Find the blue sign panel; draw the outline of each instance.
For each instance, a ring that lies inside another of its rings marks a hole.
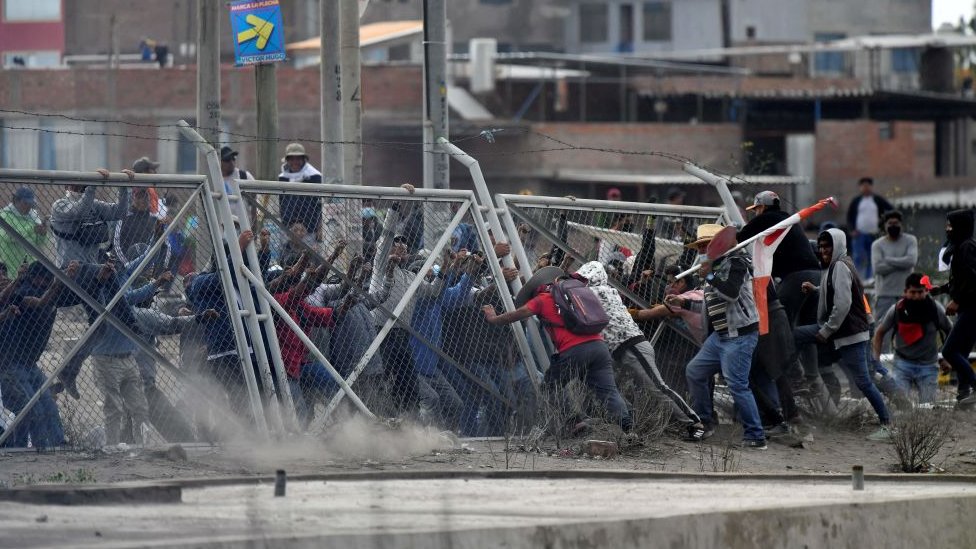
[[[282,17],[278,0],[234,0],[230,6],[230,15],[235,51],[235,61],[237,66],[283,61],[286,57]]]

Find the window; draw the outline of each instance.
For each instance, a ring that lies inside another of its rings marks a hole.
[[[103,134],[105,129],[103,124],[92,122],[57,122],[35,119],[16,119],[4,121],[17,129],[5,128],[0,156],[3,160],[3,167],[26,169],[92,170],[107,165],[107,139]]]
[[[746,27],[746,32],[745,32],[747,40],[752,40],[756,39],[756,27],[752,25],[750,25]]]
[[[899,48],[891,50],[891,67],[893,72],[902,73],[911,73],[918,72],[918,50],[914,48]]]
[[[16,52],[9,51],[4,52],[3,65],[6,68],[34,68],[57,67],[61,65],[61,54],[57,51],[32,51]]]
[[[618,52],[625,53],[632,53],[634,50],[634,11],[632,4],[623,4],[619,6],[619,37]]]
[[[814,68],[816,73],[843,73],[845,70],[845,60],[843,52],[821,52],[814,55]],[[815,33],[814,38],[815,42],[828,42],[845,38],[845,35],[840,33]]]
[[[644,41],[670,41],[672,38],[672,11],[670,2],[645,2],[643,6],[643,37]]]
[[[4,3],[3,17],[5,21],[16,22],[47,21],[57,21],[61,20],[61,0],[5,0]]]
[[[892,122],[880,122],[878,126],[878,132],[879,140],[886,141],[894,139],[894,128]]]
[[[608,22],[608,6],[605,4],[585,3],[579,5],[579,23],[580,41],[584,43],[598,43],[607,42],[609,37]]]

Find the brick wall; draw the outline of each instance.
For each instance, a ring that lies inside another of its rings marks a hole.
[[[816,186],[818,195],[833,195],[841,201],[842,210],[846,211],[846,206],[857,193],[856,181],[861,177],[868,176],[875,178],[876,192],[888,197],[925,192],[939,189],[939,180],[935,178],[935,145],[934,124],[930,122],[892,122],[890,139],[883,139],[881,133],[883,123],[866,120],[851,121],[818,121],[816,132]]]

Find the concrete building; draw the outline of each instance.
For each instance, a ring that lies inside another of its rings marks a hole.
[[[65,15],[62,0],[33,0],[29,1],[7,0],[0,0],[0,66],[5,69],[54,67],[61,65],[61,58],[65,50]]]

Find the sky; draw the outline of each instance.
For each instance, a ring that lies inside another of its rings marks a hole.
[[[956,23],[961,15],[968,19],[974,14],[974,0],[932,0],[932,26],[936,29],[944,22]]]

